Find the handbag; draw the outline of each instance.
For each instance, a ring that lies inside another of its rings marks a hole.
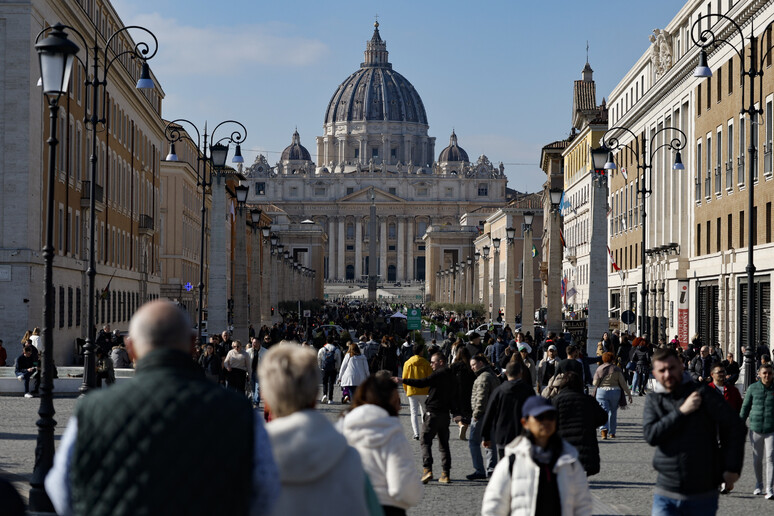
[[[636,369],[636,363],[633,361],[629,361],[626,365],[626,367],[625,367],[627,371],[635,371]]]
[[[625,392],[622,389],[618,405],[619,409],[626,409],[627,407],[627,401]]]

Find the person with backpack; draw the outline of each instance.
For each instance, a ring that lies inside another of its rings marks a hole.
[[[505,458],[498,463],[488,483],[482,502],[481,516],[536,514],[536,508],[540,509],[538,514],[587,515],[592,514],[593,501],[584,469],[579,460],[577,450],[557,434],[557,412],[548,399],[533,395],[523,403],[521,422],[524,432],[505,447]]]
[[[327,343],[318,351],[318,363],[319,367],[322,372],[323,394],[321,403],[333,404],[333,399],[334,387],[338,374],[342,359],[340,349],[335,345],[336,339],[335,332],[332,332],[327,338]]]

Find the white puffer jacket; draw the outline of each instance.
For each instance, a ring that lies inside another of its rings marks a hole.
[[[390,416],[386,410],[376,405],[366,404],[355,408],[339,421],[338,426],[350,445],[357,449],[361,457],[362,463],[381,504],[407,509],[418,504],[421,499],[423,491],[419,471],[415,465],[412,450],[398,418]]]
[[[370,374],[368,362],[364,355],[354,355],[346,354],[341,366],[337,380],[341,386],[346,387],[357,386],[367,379]]]
[[[504,458],[498,462],[487,486],[482,503],[482,516],[531,516],[535,514],[540,470],[531,457],[531,443],[525,436],[519,436],[506,446]],[[584,469],[578,458],[577,449],[563,440],[563,451],[552,471],[556,475],[561,501],[561,512],[563,516],[583,516],[592,514],[592,499]],[[510,455],[516,456],[512,472],[509,472]]]

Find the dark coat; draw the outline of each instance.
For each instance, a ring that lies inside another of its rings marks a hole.
[[[460,416],[467,423],[472,416],[472,410],[471,401],[473,385],[476,377],[474,372],[470,369],[469,365],[461,362],[455,362],[451,364],[451,369],[454,374],[456,382],[457,408],[457,412],[453,415]]]
[[[683,383],[671,392],[652,393],[646,397],[643,416],[643,434],[649,445],[657,447],[653,460],[653,467],[658,473],[656,484],[657,489],[688,495],[706,493],[717,489],[722,481],[722,472],[727,471],[740,474],[743,462],[746,430],[740,418],[733,409],[716,390],[690,381],[690,377],[685,375]],[[702,400],[699,409],[685,416],[678,409],[690,394],[696,390],[700,392]]]
[[[521,409],[526,399],[534,395],[534,390],[524,381],[519,379],[511,381],[507,381],[495,389],[491,396],[481,424],[482,441],[491,441],[495,444],[503,447],[520,434],[522,428],[520,421],[522,415]]]
[[[594,398],[566,387],[551,400],[558,412],[558,421],[557,430],[560,436],[574,446],[578,451],[580,460],[588,476],[596,474],[600,471],[600,458],[597,437],[597,428],[607,422],[608,418],[607,412],[603,410]]]

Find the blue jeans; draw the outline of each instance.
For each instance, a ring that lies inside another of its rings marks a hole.
[[[718,508],[718,495],[698,499],[686,500],[678,500],[666,497],[658,494],[654,494],[652,510],[652,516],[689,516],[700,515],[705,516],[716,515]]]
[[[253,403],[257,406],[260,402],[260,389],[258,379],[256,374],[251,375],[251,380],[253,395]]]
[[[485,449],[486,465],[485,470],[484,459],[481,452],[481,441],[482,443],[481,429],[482,421],[472,420],[470,424],[468,436],[468,442],[472,461],[475,472],[479,474],[491,474],[495,467],[497,462],[497,457],[491,448]]]
[[[640,373],[639,371],[635,371],[634,374],[631,388],[632,392],[644,392],[650,375],[649,373]]]
[[[620,398],[623,394],[622,390],[618,388],[609,389],[605,388],[598,388],[596,391],[596,399],[601,407],[608,413],[608,422],[600,428],[609,431],[611,435],[616,433],[617,423],[617,411]]]

